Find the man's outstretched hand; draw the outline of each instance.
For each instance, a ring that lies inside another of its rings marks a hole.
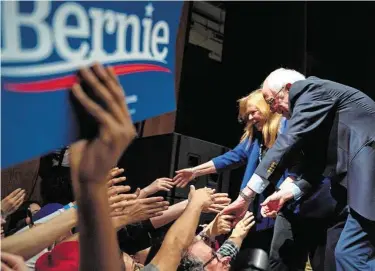
[[[284,189],[282,189],[268,197],[266,199],[263,203],[259,204],[261,205],[261,215],[264,217],[275,217],[280,209],[284,206],[285,202],[286,202],[293,198],[293,194],[288,190]]]

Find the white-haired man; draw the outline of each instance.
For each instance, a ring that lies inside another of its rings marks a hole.
[[[313,77],[307,78],[295,71],[286,69],[278,69],[271,73],[264,82],[262,91],[265,99],[273,111],[278,112],[289,118],[288,131],[284,134],[279,136],[273,147],[268,151],[244,190],[242,190],[237,200],[227,207],[225,213],[235,213],[242,216],[249,203],[256,193],[261,193],[269,183],[274,183],[289,165],[294,154],[302,150],[304,154],[302,174],[300,181],[283,185],[279,191],[270,197],[262,204],[264,215],[270,215],[280,210],[284,203],[292,198],[298,198],[311,189],[317,186],[316,177],[317,172],[328,178],[334,183],[339,183],[347,188],[350,211],[335,251],[337,270],[375,270],[375,129],[375,102],[362,92],[351,87],[334,82]]]

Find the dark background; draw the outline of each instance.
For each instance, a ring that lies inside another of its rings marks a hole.
[[[236,100],[256,89],[270,72],[279,67],[283,67],[295,69],[307,75],[312,75],[346,84],[361,90],[375,99],[375,81],[374,77],[375,49],[374,19],[375,2],[220,2],[225,6],[226,16],[222,63],[208,59],[208,51],[200,47],[187,43],[184,52],[176,125],[176,132],[233,148],[239,141],[243,128],[237,121],[237,107]]]

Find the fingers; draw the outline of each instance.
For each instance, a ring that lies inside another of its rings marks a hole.
[[[211,205],[210,205],[209,209],[212,209],[219,213],[221,211],[226,207],[225,205],[217,204],[213,204]]]
[[[152,204],[154,203],[163,201],[165,199],[162,197],[149,197],[151,198],[140,199],[141,203],[144,204]]]
[[[137,189],[135,193],[137,195],[137,199],[139,197],[141,190],[142,189],[138,188]]]
[[[131,118],[128,109],[127,111],[127,106],[126,97],[125,93],[121,86],[117,76],[114,71],[112,67],[107,67],[106,70],[108,74],[111,79],[117,86],[117,87],[110,88],[113,89],[112,93],[117,101],[118,101],[121,109],[124,114],[125,118],[128,120],[132,119]]]
[[[125,203],[128,201],[134,200],[138,197],[134,194],[121,194],[119,195],[114,196],[110,198],[109,199],[109,203],[111,207],[112,208],[116,208],[125,207],[126,205]]]
[[[226,198],[224,199],[228,198],[228,194],[226,193],[216,193],[215,195],[214,193],[214,198],[221,199]]]
[[[235,216],[231,215],[227,215],[221,214],[221,218],[224,220],[229,221],[231,221],[235,219]]]
[[[126,177],[119,177],[117,178],[113,178],[108,181],[107,184],[108,187],[114,186],[116,184],[126,181]]]
[[[92,89],[97,96],[105,103],[107,110],[111,112],[113,117],[119,122],[121,123],[123,122],[124,114],[119,103],[115,98],[114,91],[119,86],[112,81],[107,72],[102,66],[98,64],[94,64],[92,69],[84,68],[80,69],[79,73],[85,81]]]
[[[17,201],[16,200],[14,206],[15,208],[13,209],[17,210],[22,204],[24,202],[25,194],[22,196],[21,195],[21,199],[20,197]]]
[[[122,168],[115,167],[117,168],[113,168],[109,173],[109,175],[108,179],[111,179],[116,177],[124,172],[124,169]]]
[[[220,197],[216,196],[219,194],[214,194],[213,197],[214,202],[217,204],[225,205],[229,205],[231,203],[231,199],[227,197]]]
[[[5,252],[2,251],[1,254],[1,270],[14,270],[8,267],[18,267],[20,268],[24,266],[25,265],[24,261],[22,257]],[[6,266],[6,268],[3,267]],[[5,269],[8,268],[10,269]]]
[[[231,214],[235,213],[235,211],[237,207],[233,205],[230,205],[226,207],[222,212],[222,214]]]
[[[17,195],[23,191],[25,191],[23,189],[19,188],[16,189],[9,194],[6,198],[9,198],[7,197],[11,198],[15,197]]]
[[[246,228],[244,228],[247,233],[254,225],[255,223],[255,221],[254,221],[250,223],[246,226],[244,227]]]
[[[169,207],[169,202],[165,201],[166,202],[162,202],[158,204],[160,206],[152,208],[151,208],[146,211],[146,213],[150,214],[163,212],[164,211],[168,209]]]
[[[22,189],[16,193],[14,193],[16,194],[10,193],[14,195],[12,195],[13,200],[17,201],[22,198],[24,198],[26,194],[24,189]]]
[[[266,198],[260,205],[261,206],[265,206],[269,203],[271,199],[270,200],[270,196]]]
[[[131,189],[131,187],[129,186],[113,186],[108,189],[108,194],[109,196],[113,196],[115,195],[129,192]]]
[[[189,179],[184,177],[180,177],[179,180],[178,178],[174,184],[175,186],[179,188],[183,188],[186,187],[186,186],[189,182],[190,180]]]
[[[157,179],[163,181],[173,183],[172,179],[171,178],[163,177],[161,178]]]
[[[272,211],[265,213],[265,216],[263,217],[268,217],[273,218],[277,216],[278,212],[276,211]]]
[[[188,169],[182,169],[175,171],[176,174],[183,173],[188,171]]]
[[[119,83],[118,78],[114,71],[112,67],[107,67],[107,70],[108,74],[113,81],[118,85],[120,86],[120,81]]]
[[[113,120],[107,112],[100,106],[87,96],[87,95],[79,84],[74,84],[72,88],[72,92],[77,99],[86,110],[86,111],[94,117],[100,124],[108,126],[109,124],[114,125]]]

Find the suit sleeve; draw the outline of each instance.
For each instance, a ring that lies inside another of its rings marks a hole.
[[[293,110],[291,119],[289,121],[286,133],[279,135],[274,145],[267,153],[257,168],[255,172],[265,183],[270,182],[275,184],[293,161],[293,157],[300,152],[303,144],[308,143],[310,137],[322,124],[326,119],[331,111],[334,110],[335,101],[319,88],[306,90],[297,101]]]
[[[220,172],[227,169],[229,170],[232,169],[237,168],[243,165],[247,162],[248,158],[248,153],[251,152],[251,149],[254,145],[250,143],[248,139],[247,139],[237,145],[234,149],[229,151],[222,155],[212,159],[213,162],[215,166],[217,172]]]

